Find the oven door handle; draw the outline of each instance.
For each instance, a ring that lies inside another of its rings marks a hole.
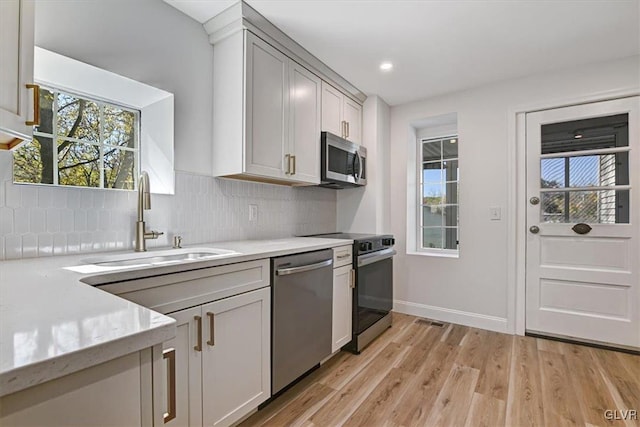
[[[298,267],[287,268],[283,269],[277,269],[275,273],[279,276],[292,274],[305,272],[310,271],[329,266],[333,265],[333,258],[328,260],[324,261],[318,263],[306,265]]]
[[[369,254],[358,256],[357,263],[358,267],[365,266],[376,262],[390,258],[391,258],[398,253],[393,249],[389,248],[384,250]]]

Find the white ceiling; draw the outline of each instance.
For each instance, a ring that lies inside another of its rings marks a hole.
[[[340,0],[248,0],[250,5],[309,51],[368,95],[378,94],[391,106],[484,84],[546,71],[640,54],[640,0]],[[164,0],[203,23],[235,2],[227,0]],[[384,59],[394,62],[394,71],[387,73],[379,71],[378,66]]]

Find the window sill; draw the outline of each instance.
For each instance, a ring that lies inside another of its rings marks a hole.
[[[446,252],[442,251],[424,251],[408,250],[406,255],[413,255],[433,257],[448,258],[452,258],[459,259],[459,252],[455,251],[450,251]]]

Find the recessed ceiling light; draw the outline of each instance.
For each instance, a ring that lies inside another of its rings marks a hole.
[[[452,144],[454,144],[458,141],[455,139],[450,139],[450,141],[448,141]]]
[[[389,71],[393,69],[393,64],[390,62],[386,61],[381,63],[379,68],[383,71]]]

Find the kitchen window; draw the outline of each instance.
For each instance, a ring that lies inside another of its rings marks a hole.
[[[419,252],[435,253],[445,255],[457,255],[459,247],[459,172],[458,150],[459,142],[457,135],[449,135],[444,137],[424,139],[418,139],[419,182],[418,189],[418,213],[417,248]]]
[[[14,152],[14,183],[50,184],[54,185],[134,190],[136,186],[135,178],[139,167],[139,140],[140,112],[124,106],[89,98],[53,88],[40,87],[40,125],[34,126],[33,141],[24,144]]]

